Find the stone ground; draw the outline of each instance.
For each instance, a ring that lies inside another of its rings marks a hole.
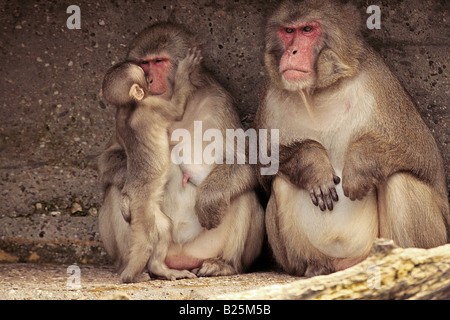
[[[11,263],[9,264],[0,264],[0,300],[89,300],[126,298],[134,300],[150,299],[155,300],[189,300],[208,299],[219,295],[261,288],[269,285],[289,283],[300,278],[276,272],[256,272],[232,276],[209,278],[183,279],[175,281],[160,280],[150,279],[147,274],[142,274],[138,283],[122,284],[119,277],[111,266],[79,265],[79,273],[72,271],[68,265],[47,265],[28,263]],[[80,282],[74,279],[79,275]],[[73,287],[79,283],[80,288]]]

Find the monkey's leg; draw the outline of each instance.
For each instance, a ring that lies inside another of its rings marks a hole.
[[[169,266],[179,269],[186,268],[191,270],[199,276],[217,276],[234,274],[242,272],[247,269],[260,253],[262,245],[264,233],[264,212],[254,192],[250,191],[244,193],[233,200],[226,211],[221,223],[215,228],[207,230],[204,229],[193,237],[185,238],[175,235],[174,237],[185,242],[181,241],[178,245],[171,246],[166,261]],[[181,232],[190,232],[188,227]],[[192,219],[196,218],[193,211]],[[230,232],[234,235],[230,238]]]
[[[249,217],[248,224],[248,229],[244,234],[246,239],[241,258],[243,271],[246,271],[260,255],[263,245],[265,232],[264,221],[264,210],[255,191],[245,193],[241,197],[247,204],[242,210],[242,214]],[[245,200],[246,197],[249,200]]]
[[[129,243],[130,247],[128,257],[128,263],[121,275],[121,280],[126,283],[134,280],[136,276],[142,272],[158,244],[158,229],[156,224],[157,218],[153,205],[154,199],[147,199],[150,189],[143,189],[141,190],[137,190],[130,202],[129,208],[131,216],[129,236]]]
[[[442,199],[430,186],[411,175],[406,173],[398,173],[393,175],[383,184],[379,187],[378,194],[379,217],[380,223],[380,237],[392,239],[400,246],[405,247],[413,247],[430,248],[445,244],[447,240],[446,226],[443,218],[445,209],[448,213],[448,208],[447,199]]]
[[[233,200],[220,225],[217,229],[208,230],[211,232],[217,231],[215,241],[221,246],[219,254],[214,258],[206,259],[196,273],[200,276],[218,276],[229,275],[243,272],[249,268],[252,263],[260,253],[262,245],[264,233],[264,212],[254,192],[250,191],[244,193]],[[233,236],[229,237],[229,230],[233,230]],[[220,229],[223,230],[222,235]]]
[[[288,259],[285,244],[280,231],[278,211],[274,194],[273,193],[269,200],[267,206],[265,214],[265,220],[266,230],[269,242],[274,256],[276,260],[288,273],[292,273],[291,268],[288,269]],[[298,274],[303,274],[306,267],[306,262],[299,262],[297,267],[299,270]]]
[[[121,193],[119,189],[114,186],[110,186],[106,191],[102,205],[99,211],[99,229],[104,248],[113,261],[117,272],[120,274],[126,266],[129,248],[128,244],[130,227],[129,224],[124,221],[119,206],[119,201]]]
[[[152,223],[144,222],[143,219],[136,219],[136,212],[133,212],[133,217],[131,222],[130,245],[131,245],[128,257],[128,262],[125,268],[121,274],[121,278],[122,282],[127,283],[132,282],[138,274],[140,274],[144,269],[157,243],[156,231]]]
[[[291,274],[308,277],[321,274],[327,274],[335,270],[331,259],[321,252],[313,245],[308,236],[306,229],[312,224],[313,226],[317,224],[314,220],[309,222],[305,221],[304,217],[312,214],[320,216],[325,214],[312,204],[306,191],[299,189],[281,177],[275,177],[272,187],[272,194],[266,212],[266,226],[268,239],[277,261],[285,271]],[[335,215],[337,212],[330,212],[329,215]]]
[[[196,278],[196,275],[192,273],[187,270],[177,270],[168,268],[165,262],[165,259],[172,239],[171,230],[171,223],[168,217],[159,209],[155,209],[156,213],[156,221],[155,221],[158,234],[158,242],[153,253],[148,262],[147,266],[150,273],[170,280],[174,280],[182,278]]]
[[[401,246],[408,247],[412,246],[428,248],[443,244],[447,241],[446,227],[449,219],[447,194],[443,192],[439,182],[441,167],[438,154],[432,155],[433,150],[422,150],[423,146],[407,148],[399,143],[388,141],[378,134],[371,133],[363,136],[351,145],[348,150],[342,175],[344,192],[351,199],[363,199],[370,190],[377,188],[380,219],[380,236],[393,239]]]

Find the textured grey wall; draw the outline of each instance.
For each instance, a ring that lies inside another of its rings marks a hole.
[[[23,237],[35,239],[63,238],[98,239],[96,227],[96,210],[102,202],[95,169],[96,158],[103,149],[114,128],[114,108],[102,102],[99,94],[104,73],[114,63],[124,58],[128,44],[140,30],[149,24],[169,19],[186,25],[203,44],[204,63],[235,98],[240,117],[246,125],[250,123],[258,104],[260,89],[265,77],[262,57],[264,18],[278,1],[225,0],[195,1],[124,1],[120,0],[100,1],[73,0],[69,1],[4,1],[0,9],[0,160],[0,237]],[[354,3],[359,7],[364,21],[370,16],[364,12],[369,4],[381,6],[382,17],[381,30],[364,30],[368,42],[380,52],[416,102],[422,115],[433,132],[444,155],[448,175],[450,154],[449,150],[449,115],[450,83],[449,76],[450,12],[449,2],[444,0],[366,1],[359,0]],[[69,30],[66,26],[67,6],[77,4],[81,10],[81,30]],[[71,215],[72,211],[84,219]]]

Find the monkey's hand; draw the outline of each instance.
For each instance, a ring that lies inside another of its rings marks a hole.
[[[342,184],[344,195],[352,200],[361,200],[383,180],[383,175],[374,157],[371,157],[370,153],[360,149],[354,149],[349,151],[346,158],[342,174],[343,184]]]
[[[209,230],[218,226],[221,222],[224,214],[228,208],[230,204],[230,196],[228,193],[224,193],[210,189],[210,186],[207,184],[201,184],[197,189],[195,207],[195,211],[197,215],[199,222],[201,226]]]
[[[122,191],[122,192],[119,205],[120,207],[121,212],[126,222],[130,223],[131,219],[130,206],[131,199],[129,195],[125,192]]]
[[[321,144],[316,141],[310,140],[306,140],[301,142],[296,142],[288,146],[280,146],[280,171],[287,176],[291,182],[300,188],[307,190],[310,194],[311,199],[314,205],[319,207],[322,211],[329,210],[333,210],[333,202],[339,201],[335,186],[340,183],[340,179],[336,174],[325,149]]]
[[[303,174],[303,181],[304,187],[310,194],[311,199],[314,205],[319,207],[321,211],[325,211],[327,209],[331,211],[334,209],[333,201],[336,202],[339,200],[336,190],[334,186],[340,183],[340,178],[336,176],[333,168],[330,164],[317,164],[313,167],[311,167],[310,172]]]
[[[179,61],[178,68],[176,74],[176,78],[183,80],[188,80],[189,76],[194,70],[201,62],[203,58],[201,53],[201,49],[197,47],[193,47],[195,48],[190,48],[187,53],[186,57]]]

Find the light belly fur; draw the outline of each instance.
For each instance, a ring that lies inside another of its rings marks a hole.
[[[275,177],[273,188],[277,202],[280,227],[297,234],[297,239],[307,239],[311,245],[327,256],[334,258],[344,258],[361,257],[368,254],[375,238],[378,234],[378,216],[376,191],[372,191],[361,201],[352,201],[343,194],[342,181],[335,187],[339,197],[332,211],[322,211],[312,203],[309,192],[298,188],[289,182],[283,177]],[[316,140],[324,146],[337,175],[342,178],[342,171],[345,164],[346,151],[351,141],[353,133],[364,127],[367,116],[373,109],[374,99],[363,90],[365,83],[365,75],[352,80],[345,90],[338,92],[326,100],[319,100],[312,102],[315,120],[306,112],[305,107],[302,103],[298,104],[298,99],[292,100],[278,101],[279,97],[269,92],[267,99],[267,105],[282,108],[284,113],[291,114],[290,118],[281,123],[281,117],[270,124],[269,128],[281,128],[281,142],[287,144],[296,140],[309,139]]]

